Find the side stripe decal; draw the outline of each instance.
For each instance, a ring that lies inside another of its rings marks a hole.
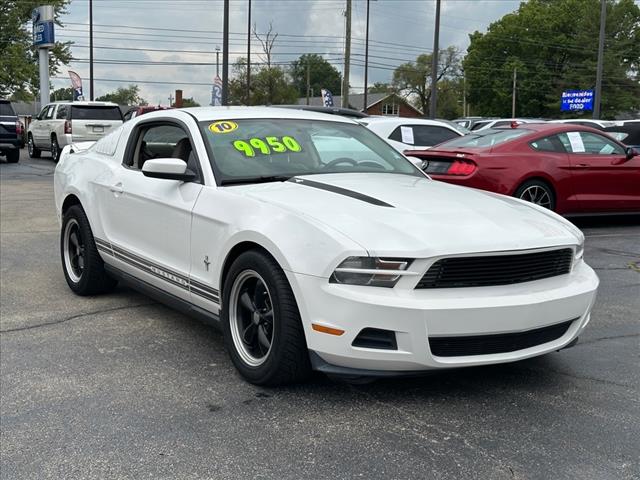
[[[216,304],[220,304],[219,291],[207,285],[192,279],[177,272],[175,272],[159,264],[150,261],[120,247],[94,237],[97,249],[102,253],[109,255],[130,265],[182,289],[188,291]]]

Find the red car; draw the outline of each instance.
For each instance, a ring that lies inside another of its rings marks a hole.
[[[586,213],[640,213],[640,152],[625,146],[602,132],[593,128],[569,124],[540,123],[516,125],[511,128],[498,128],[479,131],[440,144],[431,149],[404,151],[405,155],[424,159],[424,170],[434,179],[460,185],[482,189],[527,200],[566,215]]]

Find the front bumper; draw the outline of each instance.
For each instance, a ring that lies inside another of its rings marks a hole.
[[[594,271],[581,260],[569,274],[536,281],[504,286],[422,290],[349,286],[328,283],[328,279],[293,273],[288,274],[299,304],[309,350],[315,353],[323,362],[315,362],[343,368],[404,373],[443,368],[483,365],[516,361],[561,349],[577,338],[589,321],[599,281]],[[520,350],[493,354],[439,357],[431,353],[429,337],[459,337],[524,332],[569,321],[574,320],[565,333],[555,340]],[[363,328],[375,328],[394,331],[398,350],[384,350],[351,346],[352,342]],[[337,336],[312,330],[312,323],[343,330],[344,334]]]

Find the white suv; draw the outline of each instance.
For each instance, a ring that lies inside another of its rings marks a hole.
[[[120,109],[117,104],[109,102],[89,102],[77,101],[75,102],[57,102],[46,105],[31,123],[28,130],[28,150],[31,158],[39,158],[42,150],[49,151],[54,161],[58,160],[62,148],[71,143],[97,140],[123,123],[123,117]]]

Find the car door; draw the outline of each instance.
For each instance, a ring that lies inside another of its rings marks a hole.
[[[189,300],[190,238],[192,209],[202,189],[201,172],[196,180],[187,182],[146,177],[141,171],[144,161],[155,158],[180,158],[186,161],[191,169],[200,172],[199,161],[193,147],[193,141],[186,126],[179,121],[144,121],[133,128],[122,163],[114,168],[111,174],[99,179],[99,210],[104,233],[116,259],[117,267],[142,280],[185,300]]]
[[[574,188],[583,210],[595,212],[600,211],[627,211],[640,209],[640,157],[627,158],[624,147],[610,138],[602,134],[585,131],[572,131],[558,135],[568,151],[572,173]]]
[[[42,110],[38,117],[38,120],[35,124],[32,133],[35,145],[40,148],[48,149],[50,146],[49,125],[53,116],[55,108],[55,104],[49,104]]]

